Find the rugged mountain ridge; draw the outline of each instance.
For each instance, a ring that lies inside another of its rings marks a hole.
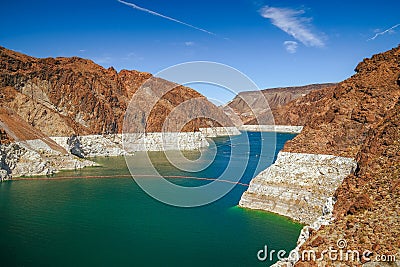
[[[284,150],[293,152],[302,153],[310,152],[350,157],[355,157],[367,139],[371,137],[371,131],[384,121],[390,112],[397,107],[397,102],[400,96],[399,65],[399,46],[387,52],[375,55],[369,59],[365,59],[355,67],[356,74],[336,86],[311,93],[305,97],[289,104],[282,112],[287,118],[296,112],[305,124],[302,133],[286,144]]]
[[[3,109],[2,117],[6,117],[8,113],[12,113],[19,117],[40,132],[47,136],[61,136],[98,134],[121,133],[124,115],[131,98],[146,80],[151,79],[153,95],[142,97],[159,97],[158,102],[152,110],[143,105],[137,109],[144,114],[138,114],[135,124],[144,125],[146,132],[153,132],[160,131],[165,119],[171,111],[181,103],[191,99],[199,99],[198,105],[192,108],[204,117],[190,121],[181,129],[170,129],[177,131],[194,131],[202,127],[208,127],[221,124],[228,126],[232,125],[226,115],[204,97],[193,89],[175,84],[165,80],[155,78],[150,74],[137,71],[123,70],[119,72],[112,68],[106,69],[89,60],[76,57],[66,58],[35,58],[0,47],[0,102]],[[148,116],[147,122],[142,121],[144,115]],[[213,114],[214,120],[208,119],[209,114]],[[167,88],[175,88],[165,94]],[[180,116],[186,119],[185,115]]]
[[[398,211],[400,210],[400,110],[400,46],[393,49],[364,60],[355,67],[356,74],[335,86],[312,92],[306,96],[293,101],[278,111],[278,116],[286,116],[288,123],[301,123],[305,125],[303,131],[292,140],[285,144],[283,151],[297,153],[327,154],[355,158],[359,164],[355,173],[346,177],[335,193],[336,203],[333,210],[335,220],[329,226],[322,226],[320,230],[311,232],[311,236],[300,249],[300,252],[306,250],[315,250],[318,258],[322,251],[330,247],[337,248],[336,242],[341,238],[347,241],[346,249],[357,250],[361,253],[366,250],[372,251],[371,258],[377,255],[394,255],[400,253],[400,223]],[[333,262],[326,257],[321,261],[308,261],[298,262],[296,266],[359,266],[367,261],[361,257],[354,261]]]
[[[233,125],[223,111],[208,101],[205,97],[194,90],[153,76],[145,72],[123,70],[119,72],[112,68],[106,69],[89,60],[76,57],[66,58],[35,58],[0,47],[0,181],[23,175],[49,175],[63,169],[72,169],[95,165],[95,163],[81,158],[89,156],[116,156],[125,155],[133,152],[124,148],[122,132],[129,133],[129,144],[133,146],[132,150],[159,150],[175,148],[186,150],[200,148],[209,145],[200,129],[217,126],[229,126]],[[168,144],[164,144],[162,132],[173,132]],[[190,108],[182,108],[183,104],[190,102]]]
[[[314,84],[302,86],[273,88],[261,90],[262,94],[259,91],[248,91],[239,93],[235,98],[226,105],[225,110],[229,112],[230,107],[241,119],[244,124],[259,124],[254,117],[265,116],[270,116],[271,112],[266,112],[265,101],[260,100],[260,97],[263,95],[268,102],[270,108],[273,114],[277,108],[284,106],[288,103],[303,96],[304,96],[313,91],[319,90],[323,88],[334,86],[334,83],[327,83],[323,84]],[[266,118],[261,121],[271,121],[270,124],[274,124],[273,118]]]

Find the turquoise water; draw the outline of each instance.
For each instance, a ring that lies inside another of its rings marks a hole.
[[[259,262],[256,257],[257,251],[268,245],[269,249],[290,251],[295,245],[301,226],[285,218],[264,212],[243,209],[236,206],[246,187],[239,185],[218,201],[198,208],[182,208],[166,205],[148,196],[131,178],[97,179],[26,180],[0,183],[0,266],[269,266],[271,262]],[[255,174],[269,165],[277,153],[272,151],[266,155],[260,155],[260,145],[272,141],[274,134],[261,138],[259,133],[248,132],[251,144],[248,167],[240,182],[248,183]],[[103,167],[89,168],[78,171],[67,171],[59,173],[56,177],[66,176],[123,175],[129,174],[123,157],[96,159]],[[206,177],[216,177],[229,159],[230,141],[226,138],[216,138],[215,142],[218,148],[215,162],[203,171],[189,176]],[[151,158],[154,164],[161,173],[167,175],[188,175],[168,164],[163,152],[151,153]],[[210,182],[190,179],[171,179],[172,182],[187,186],[196,186]],[[277,150],[281,149],[284,143],[295,136],[288,134],[276,134]],[[187,153],[188,158],[197,158],[196,152]],[[262,164],[256,170],[258,159]],[[237,138],[244,138],[246,134]]]

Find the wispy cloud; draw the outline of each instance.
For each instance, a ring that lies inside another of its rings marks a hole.
[[[196,44],[192,41],[187,41],[183,44],[186,44],[184,45],[190,47],[188,46],[193,46]]]
[[[97,57],[92,60],[98,64],[102,65],[103,64],[110,64],[112,62],[112,58],[109,56],[104,56],[100,57]]]
[[[378,36],[383,35],[387,33],[389,33],[389,34],[394,32],[394,29],[400,26],[400,24],[397,24],[383,31],[379,32],[378,32],[371,38],[366,41],[375,40]]]
[[[128,61],[140,61],[144,59],[144,58],[140,56],[133,52],[130,52],[128,53],[123,57],[121,59],[126,61],[130,60]]]
[[[282,44],[284,45],[286,50],[290,53],[296,53],[298,47],[298,43],[294,41],[286,41]]]
[[[127,2],[120,0],[116,0],[119,2],[126,5],[138,10],[141,11],[148,13],[155,16],[158,16],[165,19],[181,24],[189,27],[206,33],[211,35],[215,35],[216,37],[216,34],[210,31],[192,25],[173,18],[167,16],[148,9],[140,7],[132,3]]]
[[[265,6],[259,11],[262,17],[270,19],[272,24],[279,28],[294,38],[302,43],[307,46],[318,47],[323,47],[325,44],[321,37],[311,31],[311,18],[304,17],[305,11],[286,8],[280,8]]]

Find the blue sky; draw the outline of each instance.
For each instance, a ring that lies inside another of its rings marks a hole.
[[[0,45],[18,51],[37,57],[76,56],[91,59],[105,67],[113,66],[117,69],[134,69],[155,73],[173,65],[189,61],[214,61],[232,66],[249,76],[260,88],[340,81],[352,75],[354,68],[359,61],[376,53],[390,49],[400,44],[400,26],[394,27],[400,23],[398,12],[400,8],[400,1],[290,1],[236,0],[232,1],[204,0],[125,0],[147,10],[147,12],[114,0],[82,1],[22,1],[5,1],[1,4],[2,14],[0,33]],[[228,101],[232,96],[225,91],[209,85],[200,91],[207,96],[223,102]],[[163,16],[155,15],[153,11]]]

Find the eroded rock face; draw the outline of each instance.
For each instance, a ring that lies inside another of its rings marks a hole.
[[[328,225],[332,222],[333,218],[333,214],[332,214],[336,200],[334,197],[328,197],[322,209],[322,215],[317,218],[311,225],[304,226],[300,232],[297,242],[296,246],[293,250],[288,253],[288,257],[283,259],[278,260],[275,264],[271,265],[271,267],[292,267],[303,257],[300,249],[303,244],[309,239],[311,234],[319,229]],[[316,241],[320,244],[324,240],[320,239]]]
[[[5,153],[3,145],[0,144],[0,182],[6,180],[8,180],[10,177],[10,171],[9,167],[6,162],[6,153]]]
[[[8,144],[4,144],[0,145],[1,154],[4,160],[2,164],[4,168],[3,168],[7,173],[7,178],[23,176],[40,175],[50,175],[60,170],[73,169],[77,169],[89,166],[96,166],[97,164],[91,161],[80,159],[68,154],[63,154],[58,151],[54,150],[41,140],[40,139],[34,140],[22,142],[15,142]]]
[[[41,157],[40,153],[30,149],[26,145],[19,143],[12,143],[5,148],[5,152],[7,156],[6,160],[7,164],[12,172],[13,176],[19,176],[35,174],[36,175],[50,175],[56,171],[50,166],[49,161]],[[45,153],[42,149],[42,153]]]
[[[244,124],[265,124],[265,122],[270,122],[267,124],[274,124],[273,118],[263,118],[266,116],[270,116],[271,112],[266,112],[267,107],[265,105],[265,101],[259,98],[262,96],[259,92],[247,91],[240,93],[231,101],[226,105],[230,108],[240,117]],[[276,109],[282,106],[313,91],[332,86],[336,84],[330,83],[325,84],[316,84],[294,87],[289,87],[265,89],[261,91],[263,96],[265,97],[268,102],[269,108],[272,110],[272,115]],[[275,124],[289,125],[304,125],[302,124],[288,124],[280,122]],[[260,118],[263,123],[259,122],[255,119],[256,116]],[[229,109],[225,110],[229,113]]]
[[[122,147],[121,132],[145,134],[162,131],[173,132],[198,132],[200,127],[231,126],[233,125],[224,113],[195,90],[155,77],[148,73],[124,70],[118,72],[112,68],[106,69],[89,60],[76,57],[68,58],[35,58],[0,47],[0,144],[23,144],[17,149],[7,148],[5,159],[19,155],[10,168],[15,175],[51,174],[55,170],[90,165],[89,162],[72,158],[67,152],[80,157],[125,155],[126,151]],[[181,144],[187,148],[193,147],[198,148],[199,144],[188,144],[184,140]],[[2,180],[10,176],[8,171],[1,171]],[[182,109],[176,108],[187,101],[192,101]],[[46,152],[53,159],[58,158],[60,162],[46,159]],[[187,141],[197,141],[188,135]],[[127,126],[123,130],[124,118]],[[136,101],[131,103],[133,95]],[[132,108],[126,114],[128,106]],[[208,144],[204,139],[203,145]]]
[[[306,250],[313,249],[319,253],[330,246],[335,247],[338,239],[345,239],[347,243],[347,249],[362,251],[369,250],[375,255],[381,254],[391,255],[400,253],[400,224],[398,210],[400,210],[399,172],[400,168],[400,87],[398,81],[400,74],[400,46],[381,54],[375,55],[368,59],[364,59],[356,68],[356,74],[333,88],[325,89],[311,93],[305,97],[290,103],[286,108],[288,118],[293,117],[296,112],[305,120],[305,127],[299,135],[285,145],[284,151],[300,153],[314,152],[355,158],[359,166],[355,173],[346,177],[335,193],[337,200],[333,212],[335,220],[332,224],[312,233],[309,238],[299,250]],[[333,266],[340,263],[325,259],[317,262],[299,262],[296,266]],[[356,262],[341,262],[340,266],[361,266],[364,262],[360,259]],[[322,243],[315,240],[323,240]]]
[[[85,156],[85,154],[82,148],[82,146],[81,142],[78,137],[79,136],[73,135],[72,136],[68,138],[66,142],[68,147],[68,151],[72,154],[79,157],[80,158],[84,158]]]
[[[222,136],[230,136],[239,135],[241,134],[237,127],[210,127],[208,128],[201,128],[199,129],[202,134],[205,138],[208,138]]]
[[[167,131],[195,131],[200,127],[221,126],[232,126],[228,117],[217,107],[200,94],[192,89],[157,78],[148,73],[124,70],[118,73],[113,68],[105,69],[91,61],[75,57],[69,58],[52,58],[40,59],[31,57],[0,47],[0,105],[7,110],[0,110],[0,115],[6,119],[10,115],[9,111],[17,115],[34,128],[49,136],[62,136],[100,134],[121,133],[125,112],[132,97],[136,92],[142,95],[138,98],[146,101],[133,103],[138,108],[129,121],[132,127],[140,126],[146,132],[160,132],[166,118],[179,104],[191,99],[200,99],[187,110],[180,111],[175,115],[176,120],[184,122],[179,128],[170,127]],[[21,140],[26,140],[26,136],[33,140],[32,133],[29,134],[16,130],[23,127],[14,126],[15,132]],[[192,112],[203,116],[194,120],[186,120]],[[150,79],[147,83],[149,90],[138,91],[142,84]],[[157,99],[155,107],[145,106],[153,99]],[[209,117],[217,118],[211,121]],[[143,121],[144,116],[148,119]]]
[[[4,129],[0,129],[0,144],[7,144],[13,141],[14,141],[7,133]]]
[[[362,251],[368,250],[373,252],[373,257],[377,255],[394,255],[398,261],[400,254],[400,223],[399,218],[400,202],[400,189],[400,103],[399,100],[395,107],[377,127],[369,132],[369,136],[356,158],[359,163],[359,168],[355,174],[347,177],[335,193],[337,200],[334,210],[335,221],[330,225],[312,234],[309,240],[300,249],[305,250],[313,249],[320,252],[326,247],[330,245],[334,246],[337,239],[345,239],[348,245],[347,249]],[[370,262],[364,266],[396,266],[395,263]],[[356,263],[343,263],[342,266],[361,266],[363,262],[359,259]],[[316,246],[312,241],[322,237],[325,241],[323,245]],[[332,261],[327,260],[313,264],[321,266],[333,264]],[[309,262],[299,262],[297,266],[308,266]]]
[[[285,145],[285,151],[308,153],[313,150],[317,153],[339,155],[349,157],[355,157],[370,134],[370,130],[374,128],[385,119],[389,111],[394,108],[400,96],[399,86],[397,80],[400,74],[399,59],[399,47],[387,52],[374,56],[370,59],[366,59],[356,67],[358,73],[334,87],[312,92],[307,96],[289,104],[285,109],[289,114],[282,115],[288,117],[295,113],[304,119],[305,126],[302,133]]]
[[[358,166],[354,174],[346,176],[333,195],[337,199],[333,211],[333,223],[321,226],[318,231],[309,232],[309,238],[299,247],[299,252],[314,250],[318,259],[322,252],[330,247],[337,248],[337,241],[343,239],[347,242],[346,249],[359,251],[361,256],[365,250],[373,251],[372,258],[377,255],[395,255],[397,261],[400,257],[400,222],[399,218],[400,200],[400,89],[399,82],[400,72],[400,46],[393,49],[364,60],[357,66],[355,75],[333,87],[311,92],[307,95],[275,110],[275,119],[283,124],[304,125],[302,132],[284,145],[284,152],[326,154],[356,159]],[[289,265],[281,266],[347,266],[395,266],[396,263],[365,262],[361,257],[353,261],[336,261],[325,258],[321,260],[290,261]],[[264,189],[253,187],[253,192],[272,192],[273,186],[259,178],[259,183],[264,182]],[[284,200],[277,207],[291,215],[288,206]],[[262,196],[255,197],[253,201],[264,205]],[[292,193],[296,200],[296,192]],[[269,200],[267,207],[272,205]],[[291,170],[290,166],[284,169]],[[315,173],[313,177],[320,176]]]
[[[70,137],[51,137],[57,144],[63,147],[68,150],[73,148],[77,149],[77,153],[83,157],[89,157],[116,156],[122,156],[128,153],[123,149],[122,138],[122,134],[109,134],[107,135],[90,135]],[[75,146],[71,148],[71,142]]]
[[[183,151],[188,150],[197,150],[201,148],[208,147],[209,145],[204,135],[200,132],[180,132],[164,133],[152,132],[154,133],[124,135],[125,143],[125,148],[128,152],[143,151],[158,151],[179,150]]]
[[[243,125],[239,127],[240,130],[247,131],[267,132],[273,132],[288,133],[297,134],[301,132],[303,128],[303,126],[283,125]]]
[[[345,177],[352,173],[357,168],[357,163],[353,159],[329,155],[309,154],[283,152],[279,152],[275,163],[252,179],[249,187],[241,198],[239,205],[248,208],[264,210],[280,214],[291,218],[304,224],[312,224],[323,212],[322,207],[324,206],[326,199],[332,196]]]

